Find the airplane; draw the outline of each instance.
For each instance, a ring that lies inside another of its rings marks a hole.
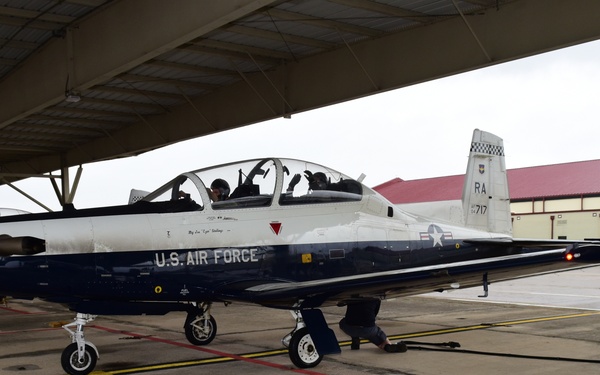
[[[163,314],[173,311],[188,312],[183,326],[187,340],[196,345],[208,345],[216,336],[217,324],[211,313],[211,304],[239,302],[292,311],[297,325],[282,340],[294,365],[301,368],[316,367],[324,356],[341,352],[336,336],[326,323],[320,308],[371,299],[383,299],[483,285],[486,296],[489,283],[546,273],[593,266],[600,263],[600,241],[512,239],[503,140],[495,135],[476,129],[473,134],[463,192],[464,226],[405,213],[366,185],[330,168],[307,161],[272,157],[225,164],[181,174],[152,192],[132,191],[131,204],[78,210],[67,205],[61,212],[29,214],[0,217],[0,295],[29,299],[38,298],[68,306],[76,315],[74,321],[63,326],[72,339],[61,355],[62,368],[69,374],[89,374],[95,367],[100,354],[96,346],[84,337],[84,327],[100,315]],[[210,186],[219,179],[220,187]]]

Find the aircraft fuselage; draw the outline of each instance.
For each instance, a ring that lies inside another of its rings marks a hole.
[[[374,191],[338,173],[319,166],[282,159],[266,159],[249,163],[244,174],[239,167],[238,189],[251,195],[233,192],[231,199],[211,203],[205,181],[225,174],[231,182],[236,175],[227,175],[225,168],[181,175],[149,196],[148,200],[122,206],[0,218],[0,233],[6,239],[32,238],[43,242],[43,249],[26,250],[0,258],[0,294],[29,298],[36,297],[68,304],[78,311],[96,313],[99,308],[84,301],[159,302],[168,303],[239,300],[290,309],[300,300],[312,307],[361,294],[384,296],[413,294],[480,284],[484,272],[494,279],[494,270],[504,268],[525,250],[504,246],[474,244],[462,240],[503,236],[448,224],[436,223],[401,212]],[[294,186],[294,192],[289,189],[290,170],[300,172],[309,168],[327,170],[330,190],[320,191]],[[554,263],[564,257],[564,252],[554,251],[535,258],[531,263],[543,271],[548,263]],[[179,198],[185,182],[192,182],[184,190],[193,194]],[[0,253],[13,251],[0,244]],[[502,270],[496,279],[511,276]],[[174,305],[169,305],[157,312],[169,311]],[[517,274],[525,271],[512,267]],[[26,256],[27,251],[39,253]]]
[[[387,206],[382,206],[381,212],[366,212],[375,196],[367,196],[364,201],[294,207],[273,207],[192,212],[109,215],[31,220],[0,224],[2,232],[13,237],[28,236],[45,239],[46,251],[40,255],[0,257],[0,294],[27,297],[38,297],[60,302],[75,303],[81,300],[130,301],[163,301],[254,300],[250,287],[273,283],[293,283],[349,277],[472,260],[476,258],[509,255],[512,250],[491,247],[485,248],[464,243],[461,239],[479,237],[485,234],[473,230],[418,221],[397,211],[389,218]],[[428,291],[440,288],[452,281],[449,275],[439,275]]]

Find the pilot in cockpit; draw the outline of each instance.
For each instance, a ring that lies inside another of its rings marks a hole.
[[[326,175],[322,172],[317,172],[313,174],[309,171],[305,171],[306,178],[308,179],[309,183],[309,188],[314,191],[315,190],[327,190],[328,184]]]
[[[308,181],[309,189],[314,191],[317,190],[326,190],[328,185],[326,175],[322,172],[317,172],[313,174],[310,170],[305,170],[304,173],[305,177]],[[295,187],[299,182],[301,178],[301,174],[295,174],[292,178],[285,193],[292,193]]]
[[[230,187],[228,183],[224,180],[220,178],[216,178],[211,184],[210,189],[207,189],[210,199],[214,202],[228,200],[230,192]]]

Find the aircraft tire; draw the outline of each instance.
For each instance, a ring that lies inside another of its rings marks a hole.
[[[198,326],[204,327],[204,322],[201,317],[193,314],[189,314],[187,318],[184,327],[186,338],[191,344],[199,346],[208,345],[215,338],[217,331],[217,325],[216,321],[213,316],[210,316],[207,327],[207,331],[206,331]]]
[[[72,343],[65,348],[61,356],[61,364],[64,371],[70,375],[86,375],[92,372],[96,366],[97,358],[96,351],[89,345],[85,344],[84,363],[79,363],[78,358],[78,348],[77,343]]]
[[[289,356],[293,364],[299,368],[310,368],[315,367],[320,363],[323,358],[323,356],[318,353],[307,328],[305,327],[295,332],[292,336],[289,346]]]

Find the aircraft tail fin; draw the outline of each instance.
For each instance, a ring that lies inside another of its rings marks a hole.
[[[473,135],[466,174],[464,183],[462,200],[464,220],[466,226],[481,230],[498,233],[511,234],[512,228],[510,210],[510,201],[504,153],[503,140],[493,134],[475,129]]]

